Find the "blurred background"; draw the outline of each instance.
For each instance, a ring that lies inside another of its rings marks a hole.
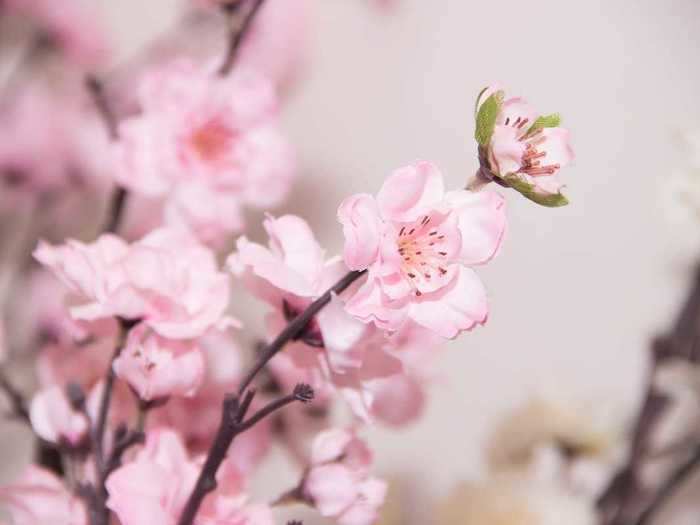
[[[290,200],[274,213],[293,212],[307,218],[330,253],[340,251],[343,239],[335,217],[338,203],[351,192],[376,192],[385,177],[394,169],[421,158],[437,162],[452,187],[462,187],[478,166],[473,135],[473,101],[482,87],[497,80],[513,95],[522,95],[543,112],[560,112],[572,136],[577,157],[573,166],[561,173],[571,205],[557,209],[540,208],[508,191],[509,231],[500,256],[480,272],[491,298],[491,315],[488,325],[451,343],[444,354],[424,418],[399,432],[377,427],[365,433],[376,451],[379,472],[387,477],[401,476],[406,495],[403,505],[417,524],[429,519],[430,504],[445,495],[457,480],[478,479],[484,472],[484,448],[495,426],[513,410],[535,396],[549,396],[570,402],[596,420],[610,421],[622,428],[634,420],[642,393],[650,340],[670,326],[689,288],[700,247],[697,218],[677,211],[669,182],[693,164],[685,134],[700,127],[698,52],[700,45],[700,2],[689,0],[476,2],[459,0],[398,0],[391,9],[377,10],[366,0],[315,0],[311,4],[308,51],[298,80],[286,95],[284,124],[299,152],[302,172]],[[142,47],[177,23],[182,3],[174,0],[96,0],[118,45],[114,64],[131,64]],[[29,440],[20,425],[4,424],[0,433],[0,479],[11,479],[30,454]],[[266,468],[258,483],[269,493],[289,486],[282,460]],[[248,324],[259,328],[261,307],[247,309],[242,290],[237,290],[242,301],[234,306]],[[224,38],[216,24],[208,36],[213,42]],[[252,238],[262,238],[261,230],[252,223]]]

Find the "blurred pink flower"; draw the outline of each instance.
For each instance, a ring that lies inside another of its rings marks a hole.
[[[87,418],[84,414],[73,409],[63,388],[59,386],[52,386],[36,393],[30,405],[30,418],[33,430],[38,436],[47,441],[59,444],[78,445],[86,435],[89,426]]]
[[[408,321],[398,331],[387,337],[383,331],[374,329],[365,336],[359,346],[358,353],[364,352],[362,367],[348,373],[334,376],[334,382],[357,416],[366,421],[378,421],[393,427],[399,427],[412,423],[422,415],[427,396],[426,385],[432,378],[432,366],[439,356],[438,348],[444,340],[433,332],[414,323]]]
[[[151,401],[176,396],[190,397],[194,395],[202,382],[204,371],[204,359],[198,346],[189,341],[169,340],[149,331],[145,325],[141,324],[130,330],[125,346],[113,365],[116,375],[129,384],[142,400]]]
[[[273,86],[263,77],[248,70],[238,69],[225,78],[185,61],[179,61],[146,74],[139,87],[139,97],[142,113],[123,121],[120,126],[121,141],[116,145],[117,177],[120,183],[136,192],[166,200],[165,217],[168,223],[188,227],[208,242],[216,242],[222,233],[238,231],[243,227],[242,205],[268,208],[281,202],[288,192],[295,170],[295,161],[292,149],[279,129],[277,103]]]
[[[69,59],[81,66],[88,68],[93,68],[102,64],[109,58],[111,46],[105,36],[109,32],[100,17],[98,11],[89,1],[78,0],[5,0],[1,7],[31,19],[42,32],[46,33],[52,44],[56,45]]]
[[[168,429],[150,431],[144,447],[131,462],[124,465],[108,478],[106,485],[109,496],[107,506],[116,513],[122,525],[175,525],[193,487],[201,467],[201,461],[190,459],[178,434]],[[204,525],[226,524],[273,525],[270,509],[262,505],[252,505],[247,502],[247,496],[240,492],[241,482],[237,479],[221,479],[227,475],[236,475],[225,468],[219,476],[219,489],[206,498],[198,516],[197,523]]]
[[[348,300],[346,310],[364,322],[373,322],[383,329],[396,330],[409,319],[449,339],[487,321],[488,305],[483,285],[470,266],[486,263],[498,253],[506,225],[504,200],[498,193],[485,191],[475,193],[465,190],[445,192],[442,175],[434,165],[425,161],[395,171],[385,182],[376,198],[366,194],[350,196],[339,207],[338,216],[345,233],[345,263],[354,270],[369,270],[366,283]]]
[[[536,191],[545,194],[558,194],[562,187],[556,176],[559,170],[573,161],[574,154],[570,141],[569,131],[558,125],[559,115],[549,116],[554,119],[541,127],[538,123],[539,113],[522,98],[514,97],[502,102],[488,149],[488,158],[491,170],[498,177],[513,175],[518,177],[528,184],[533,185]],[[490,86],[482,95],[479,102],[483,103],[492,94],[503,94],[498,86]]]
[[[70,492],[56,476],[50,472],[31,464],[19,478],[11,484],[0,487],[0,502],[12,518],[12,522],[16,525],[56,524],[71,525],[88,525],[88,520],[82,502]]]
[[[341,429],[332,429],[318,435],[312,446],[311,464],[302,482],[301,491],[302,497],[315,507],[321,515],[332,518],[341,525],[370,525],[375,522],[378,516],[378,510],[384,501],[387,487],[384,481],[370,476],[370,469],[372,462],[372,453],[364,442],[357,437],[353,431]]]
[[[126,319],[139,319],[161,336],[176,339],[186,339],[199,336],[213,328],[224,328],[234,321],[224,315],[229,299],[228,276],[218,271],[213,253],[185,232],[165,229],[152,232],[142,239],[130,245],[118,237],[108,234],[103,235],[90,245],[72,239],[62,246],[52,246],[42,241],[34,252],[35,257],[64,281],[80,302],[69,310],[74,319],[91,320],[117,316]]]
[[[39,87],[35,84],[20,89],[0,106],[0,179],[3,197],[0,202],[3,207],[14,207],[27,198],[36,199],[61,192],[105,188],[107,179],[103,177],[105,160],[108,156],[107,137],[92,108],[87,106],[84,94],[76,90]]]

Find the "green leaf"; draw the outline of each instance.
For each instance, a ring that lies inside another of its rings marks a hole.
[[[537,191],[536,187],[515,174],[509,174],[502,179],[510,187],[522,194],[526,198],[536,203],[546,207],[561,207],[569,204],[568,200],[562,193],[544,193]]]
[[[501,107],[504,95],[502,91],[498,91],[490,96],[481,104],[476,117],[476,123],[475,138],[478,144],[484,147],[488,145],[493,134],[496,120]]]
[[[476,119],[479,108],[479,104],[484,93],[489,89],[488,86],[482,89],[479,93],[476,99],[474,109],[474,118]]]
[[[528,135],[538,130],[538,129],[547,128],[558,127],[561,123],[561,119],[559,113],[552,113],[554,114],[540,116],[533,124],[529,129],[527,133]]]

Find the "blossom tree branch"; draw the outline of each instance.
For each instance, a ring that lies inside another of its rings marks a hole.
[[[114,448],[109,458],[104,455],[104,439],[106,431],[108,415],[116,376],[113,367],[113,363],[120,355],[125,343],[129,330],[139,322],[138,320],[126,320],[120,318],[120,337],[113,354],[105,377],[98,410],[97,420],[92,424],[90,429],[92,441],[96,474],[97,486],[93,488],[94,496],[85,497],[89,507],[97,506],[97,510],[91,510],[91,516],[98,516],[97,521],[91,520],[92,525],[107,525],[109,521],[109,513],[106,507],[107,494],[105,483],[108,476],[118,465],[124,451],[132,445],[142,440],[142,432],[135,431],[135,435],[126,435],[126,429],[116,433]]]
[[[272,402],[260,410],[249,419],[243,422],[246,412],[254,395],[250,390],[246,395],[243,402],[239,404],[238,397],[232,394],[226,397],[223,404],[222,417],[220,425],[194,488],[184,508],[177,525],[193,525],[195,517],[206,495],[213,491],[217,487],[216,473],[226,457],[229,448],[235,437],[249,429],[265,417],[291,403],[298,401],[308,404],[313,398],[313,389],[307,384],[298,384],[292,394]]]
[[[205,496],[216,488],[216,474],[231,444],[237,435],[246,430],[268,415],[294,401],[309,402],[313,397],[313,390],[307,385],[297,385],[292,395],[280,399],[263,408],[244,423],[244,418],[255,393],[247,389],[256,376],[265,366],[287,343],[300,335],[314,316],[322,310],[331,300],[334,294],[340,294],[354,282],[366,273],[366,270],[349,272],[289,323],[282,331],[264,350],[255,364],[240,384],[237,395],[230,394],[224,400],[221,420],[217,434],[211,446],[199,477],[180,518],[178,525],[191,525]],[[239,403],[239,398],[243,398],[243,402]]]
[[[88,75],[85,80],[85,84],[103,121],[110,140],[114,141],[118,140],[119,136],[118,121],[108,102],[104,89],[103,83],[94,75]],[[117,230],[121,221],[128,193],[124,187],[118,186],[114,191],[109,205],[108,220],[106,225],[104,231],[108,233],[115,233]]]
[[[334,294],[339,294],[346,290],[350,285],[366,273],[366,269],[361,271],[352,271],[347,274],[291,321],[277,337],[277,338],[264,348],[258,360],[254,366],[244,378],[239,387],[238,394],[242,395],[255,377],[264,367],[286,344],[300,335],[314,316],[320,312],[330,301]]]
[[[228,75],[233,67],[240,46],[249,30],[256,15],[259,11],[265,0],[250,0],[250,3],[243,0],[234,0],[224,4],[223,8],[227,13],[230,25],[230,29],[227,52],[223,62],[218,71],[219,75],[224,76]],[[250,4],[247,10],[244,10],[244,4]]]

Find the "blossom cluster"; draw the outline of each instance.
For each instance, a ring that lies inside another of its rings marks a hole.
[[[16,271],[20,323],[2,329],[0,356],[7,361],[16,348],[35,356],[37,390],[28,402],[13,394],[17,415],[29,423],[43,454],[12,483],[0,488],[0,500],[17,524],[127,525],[166,524],[268,525],[274,523],[273,508],[285,503],[305,504],[341,525],[369,525],[376,522],[389,485],[374,472],[374,454],[362,435],[369,424],[398,428],[417,422],[426,408],[443,343],[484,325],[489,317],[489,298],[478,269],[498,256],[507,232],[506,198],[483,185],[494,180],[548,206],[563,203],[554,174],[572,158],[567,134],[553,117],[539,117],[520,99],[503,100],[502,90],[490,87],[479,98],[477,116],[478,182],[452,188],[435,163],[419,160],[390,172],[376,192],[349,195],[337,207],[337,232],[345,238],[341,255],[329,254],[303,217],[272,211],[282,205],[300,172],[294,146],[280,119],[287,92],[299,74],[309,6],[304,0],[191,2],[199,16],[225,19],[229,46],[204,58],[188,55],[184,41],[177,57],[148,56],[148,66],[124,82],[99,79],[93,72],[108,64],[102,34],[85,31],[88,13],[77,0],[60,9],[53,1],[0,1],[0,17],[22,17],[50,36],[54,60],[66,67],[61,79],[44,80],[37,71],[46,64],[31,62],[0,108],[0,181],[18,197],[2,201],[3,213],[39,222],[27,235],[34,263]],[[275,443],[289,452],[300,474],[277,500],[252,498],[249,484]],[[266,306],[265,324],[252,346],[240,335],[244,324],[232,314],[246,292]],[[246,225],[261,220],[267,240],[251,237]]]

